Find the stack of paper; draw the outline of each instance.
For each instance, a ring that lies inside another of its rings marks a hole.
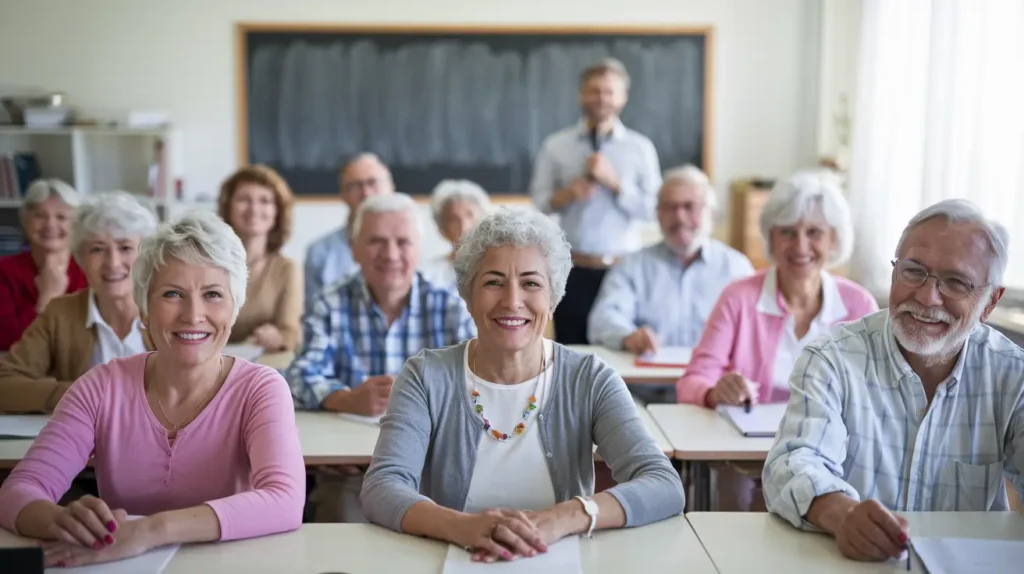
[[[656,352],[636,357],[634,362],[636,366],[671,368],[685,368],[688,364],[692,355],[692,348],[688,347],[662,347]]]
[[[0,415],[0,439],[32,439],[38,436],[49,420],[49,416],[45,415]]]
[[[340,413],[338,417],[355,422],[372,425],[379,425],[381,419],[384,415],[369,416],[359,415],[351,413]]]
[[[582,569],[579,546],[579,538],[575,536],[563,539],[548,547],[548,551],[531,558],[521,558],[511,561],[488,563],[471,561],[472,555],[464,549],[450,544],[443,569],[443,574],[471,574],[475,573],[498,574],[582,574]]]
[[[961,538],[922,538],[911,537],[911,545],[929,574],[1002,574],[1019,571],[1024,565],[1024,541],[975,539]]]
[[[774,404],[752,405],[749,413],[745,412],[745,406],[719,406],[719,412],[731,422],[744,437],[765,437],[770,438],[774,437],[779,427],[786,408],[786,403],[772,403]]]
[[[265,353],[261,346],[253,344],[231,344],[223,346],[223,354],[243,359],[250,362],[255,361]]]

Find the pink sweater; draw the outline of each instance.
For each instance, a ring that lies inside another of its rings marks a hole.
[[[305,472],[290,390],[281,376],[273,369],[236,359],[221,390],[195,420],[179,431],[172,447],[168,444],[166,432],[147,403],[143,382],[147,353],[96,366],[76,381],[62,398],[51,419],[0,489],[0,526],[14,532],[16,518],[28,503],[41,499],[57,502],[93,454],[100,497],[113,509],[123,508],[129,515],[143,515],[207,504],[220,520],[221,540],[248,538],[297,529],[301,523],[305,494]]]
[[[755,275],[737,280],[727,286],[718,299],[706,322],[703,333],[684,375],[676,384],[678,402],[706,406],[706,395],[716,384],[719,378],[733,369],[749,380],[760,383],[759,402],[770,402],[772,394],[772,378],[776,353],[789,315],[785,308],[780,292],[776,291],[775,303],[771,312],[766,312],[758,306],[769,270],[763,270]],[[832,319],[832,324],[853,321],[878,310],[877,302],[865,288],[845,278],[830,276],[842,305],[832,307],[839,310]]]

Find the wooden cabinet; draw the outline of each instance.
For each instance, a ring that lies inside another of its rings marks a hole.
[[[730,220],[729,245],[748,256],[755,269],[762,269],[770,265],[765,253],[765,246],[759,229],[758,220],[762,210],[768,198],[773,181],[762,179],[746,179],[733,182],[730,193]]]

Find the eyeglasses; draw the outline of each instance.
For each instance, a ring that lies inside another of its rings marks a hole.
[[[895,269],[896,279],[908,287],[919,288],[925,284],[929,278],[935,278],[938,290],[945,297],[955,300],[963,299],[978,288],[987,285],[975,285],[969,281],[960,277],[949,275],[940,276],[931,274],[923,267],[913,262],[895,259],[890,262]]]

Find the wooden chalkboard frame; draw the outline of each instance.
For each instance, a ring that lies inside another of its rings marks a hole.
[[[713,137],[715,36],[713,25],[654,26],[587,26],[519,25],[515,26],[406,24],[364,25],[289,22],[238,22],[235,27],[235,59],[237,147],[237,167],[247,165],[249,155],[248,143],[247,52],[247,39],[250,32],[289,32],[369,34],[394,33],[435,34],[553,34],[599,35],[604,34],[643,35],[663,35],[674,34],[704,37],[704,79],[702,131],[702,169],[713,182]],[[497,203],[528,203],[530,198],[519,195],[499,195],[492,198]],[[295,200],[304,203],[325,203],[334,201],[324,196],[313,196],[296,193]],[[417,196],[416,201],[427,202],[430,198]]]

